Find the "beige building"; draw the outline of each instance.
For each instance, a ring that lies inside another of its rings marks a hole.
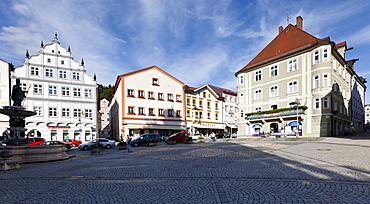
[[[201,133],[205,135],[209,134],[213,132],[215,133],[224,132],[231,133],[231,131],[236,132],[237,128],[236,124],[237,122],[236,92],[223,88],[207,84],[202,86],[198,88],[190,87],[186,86],[185,90],[186,96],[186,125],[187,129],[190,134]]]
[[[295,25],[289,24],[285,29],[280,25],[278,35],[253,59],[244,67],[237,72],[239,118],[238,123],[238,135],[259,136],[263,133],[268,134],[310,137],[345,135],[344,130],[351,126],[351,96],[352,85],[351,81],[355,73],[350,63],[355,60],[346,61],[346,53],[348,49],[345,42],[337,44],[328,37],[323,39],[318,38],[308,33],[303,30],[303,19],[299,16]]]
[[[105,99],[100,100],[100,112],[99,110],[100,116],[100,121],[101,125],[100,126],[101,128],[100,133],[100,137],[109,138],[110,136],[109,116],[109,102],[108,100],[104,98]]]

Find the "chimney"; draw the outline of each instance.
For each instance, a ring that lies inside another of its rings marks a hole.
[[[280,26],[278,29],[278,33],[281,33],[283,30],[283,26]]]
[[[303,30],[303,18],[301,16],[297,16],[299,17],[296,17],[296,27],[302,30]]]

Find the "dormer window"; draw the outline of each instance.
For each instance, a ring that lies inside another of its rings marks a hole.
[[[152,78],[152,85],[160,86],[159,85],[159,79],[157,78]]]

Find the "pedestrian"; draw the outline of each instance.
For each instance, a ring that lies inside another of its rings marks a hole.
[[[213,132],[209,135],[211,135],[212,142],[215,142],[215,133]]]
[[[132,149],[131,151],[132,145],[132,140],[130,137],[127,142],[128,152],[128,153],[132,153]]]

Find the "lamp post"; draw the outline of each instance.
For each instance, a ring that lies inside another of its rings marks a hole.
[[[231,138],[233,133],[232,130],[233,120],[232,119],[234,118],[231,118],[232,124],[231,122],[230,131],[230,136]],[[229,112],[230,116],[233,117],[234,113],[233,112]]]
[[[298,107],[300,104],[299,100],[296,98],[295,101],[290,103],[290,105],[292,105],[296,106],[297,113],[296,117],[297,115],[296,120],[296,138],[298,138],[299,132],[299,118]]]

